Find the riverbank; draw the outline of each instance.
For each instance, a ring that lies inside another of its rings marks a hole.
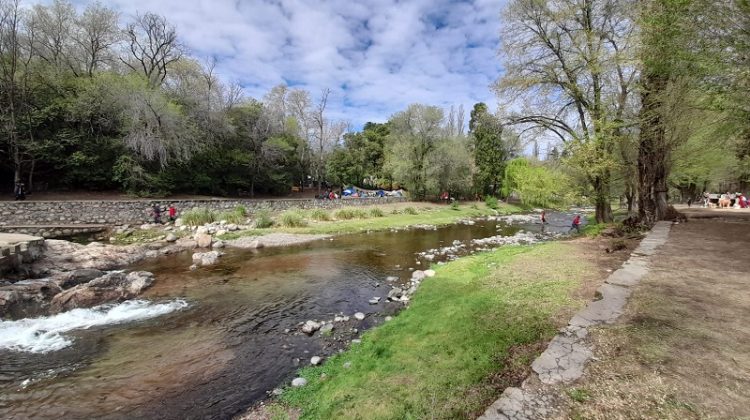
[[[627,251],[605,254],[606,240],[581,238],[573,241],[556,242],[527,246],[511,246],[460,259],[437,268],[436,276],[423,282],[409,307],[389,322],[364,334],[361,342],[342,354],[331,358],[322,366],[303,369],[299,375],[307,380],[307,386],[287,389],[277,400],[268,405],[254,408],[245,418],[262,418],[263,414],[285,413],[286,417],[321,418],[466,418],[475,417],[507,387],[515,385],[527,375],[530,363],[543,349],[547,342],[577,309],[593,298],[595,289],[604,277],[627,257]]]
[[[506,215],[518,213],[529,210],[518,206],[502,203],[495,209],[491,209],[483,203],[469,203],[453,206],[428,203],[415,203],[411,202],[373,206],[350,213],[301,211],[297,212],[303,221],[301,226],[285,226],[282,220],[284,213],[276,214],[274,227],[259,229],[249,229],[236,232],[232,232],[219,236],[222,240],[234,239],[245,236],[260,236],[271,233],[278,232],[297,234],[334,235],[393,229],[401,229],[419,225],[440,226],[455,223],[460,220],[493,215]]]

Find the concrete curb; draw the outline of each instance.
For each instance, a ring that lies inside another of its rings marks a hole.
[[[586,340],[588,333],[587,327],[614,323],[622,313],[632,290],[649,271],[648,263],[650,259],[667,240],[671,228],[672,222],[661,221],[657,223],[641,242],[621,268],[612,273],[596,291],[602,298],[591,302],[571,319],[568,326],[564,328],[552,339],[547,348],[532,364],[533,373],[526,379],[521,387],[508,387],[497,401],[491,405],[479,419],[484,420],[519,420],[544,418],[548,412],[545,401],[538,401],[538,394],[527,391],[524,386],[535,374],[541,383],[550,385],[575,381],[583,375],[586,363],[593,357],[592,349]]]

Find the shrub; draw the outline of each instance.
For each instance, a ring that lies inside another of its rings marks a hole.
[[[401,213],[402,212],[398,209],[393,209],[391,212],[391,214],[396,215]]]
[[[302,227],[307,226],[307,222],[304,218],[302,214],[297,210],[288,210],[281,214],[281,224],[285,227]]]
[[[192,208],[182,214],[182,219],[185,224],[189,226],[201,226],[216,221],[216,212],[210,209],[204,208]]]
[[[456,210],[456,211],[460,210],[459,202],[455,201],[450,204],[452,210]]]
[[[274,223],[272,219],[268,210],[261,210],[255,215],[256,217],[254,224],[255,228],[263,229],[264,228],[270,228]]]
[[[487,196],[485,199],[485,204],[486,204],[488,208],[497,210],[498,206],[498,199],[495,197],[491,196]]]
[[[330,221],[331,219],[330,214],[326,211],[322,209],[315,209],[311,212],[310,216],[313,220],[322,221]]]
[[[244,206],[236,206],[233,210],[220,213],[216,216],[216,220],[223,220],[229,223],[237,224],[241,224],[245,221],[246,217],[246,210]]]
[[[343,220],[348,220],[352,219],[356,217],[356,215],[352,209],[346,208],[345,209],[341,209],[336,212],[335,215],[336,219]]]
[[[364,210],[360,209],[353,209],[352,212],[355,218],[364,219],[365,219],[369,217],[368,213]]]
[[[413,207],[408,207],[404,208],[404,214],[414,215],[418,214],[417,210]]]
[[[381,209],[377,208],[372,208],[370,211],[370,216],[373,217],[382,217],[384,216],[384,212]]]

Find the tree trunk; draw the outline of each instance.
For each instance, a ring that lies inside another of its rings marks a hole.
[[[613,217],[611,207],[609,193],[609,183],[607,178],[598,176],[594,179],[595,199],[595,216],[597,223],[608,223],[613,221]]]
[[[35,159],[31,159],[31,166],[29,172],[28,179],[28,183],[27,190],[30,195],[33,191],[33,177],[35,169],[35,163],[36,163]]]
[[[667,165],[669,154],[663,123],[660,113],[658,95],[666,88],[666,78],[657,75],[649,74],[643,77],[642,107],[640,113],[640,122],[641,126],[639,142],[638,157],[639,198],[639,217],[642,223],[649,226],[662,219],[666,213],[668,208],[667,195],[668,191],[667,184],[668,170]]]

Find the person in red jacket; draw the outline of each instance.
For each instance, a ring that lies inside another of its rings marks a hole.
[[[176,219],[176,209],[173,204],[170,204],[168,208],[168,214],[169,220],[170,222],[174,222]]]
[[[572,225],[569,231],[569,232],[573,230],[574,228],[579,234],[580,232],[580,226],[581,222],[580,215],[578,214],[576,214],[572,222]]]

